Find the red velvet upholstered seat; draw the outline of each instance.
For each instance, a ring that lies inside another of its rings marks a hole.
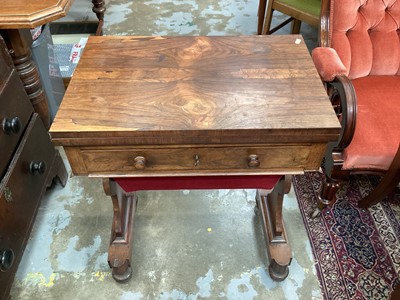
[[[327,180],[322,188],[321,201],[324,205],[335,201],[335,194],[341,182],[348,179],[350,174],[362,172],[377,172],[381,174],[397,174],[390,177],[392,187],[398,183],[400,171],[397,163],[400,142],[400,0],[324,0],[322,4],[321,19],[320,47],[313,50],[313,60],[322,79],[325,83],[332,103],[342,124],[342,133],[339,141],[328,146],[325,159]]]
[[[400,76],[368,76],[355,79],[352,81],[357,98],[357,117],[355,131],[351,143],[343,150],[344,158],[343,169],[377,169],[388,170],[397,150],[398,142],[400,139]]]

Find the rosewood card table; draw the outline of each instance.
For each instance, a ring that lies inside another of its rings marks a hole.
[[[257,204],[264,230],[270,261],[269,271],[274,280],[283,280],[287,275],[291,257],[291,250],[286,238],[282,215],[283,194],[290,190],[290,174],[300,174],[306,171],[318,170],[328,142],[338,138],[340,126],[302,38],[299,34],[282,36],[190,37],[90,37],[50,131],[54,143],[64,147],[74,175],[104,177],[104,189],[113,199],[114,215],[108,260],[117,281],[128,280],[131,275],[132,229],[137,198],[135,191],[146,190],[220,188],[257,188]]]

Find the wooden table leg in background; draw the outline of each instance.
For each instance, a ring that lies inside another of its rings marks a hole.
[[[108,262],[112,270],[112,277],[118,282],[122,283],[128,281],[132,275],[131,261],[133,233],[133,226],[137,200],[137,196],[135,192],[126,192],[114,181],[110,179],[104,179],[103,184],[104,190],[107,195],[111,196],[113,205],[113,219],[110,244],[108,255]]]
[[[261,0],[259,1],[258,14],[258,25],[257,34],[260,35],[262,34],[263,26],[264,25],[265,13],[267,1],[265,0]]]
[[[13,60],[13,62],[22,81],[28,97],[32,104],[34,109],[40,116],[46,129],[49,129],[50,125],[50,117],[47,98],[42,86],[38,69],[35,63],[32,59],[31,54],[32,37],[29,29],[8,29],[4,30],[0,30],[0,32],[6,42],[10,54]]]
[[[288,276],[289,270],[288,266],[290,265],[292,257],[290,246],[288,242],[283,221],[282,212],[284,194],[289,193],[291,184],[291,176],[286,175],[279,181],[270,193],[265,190],[257,190],[256,201],[263,228],[265,238],[267,245],[267,249],[269,256],[270,265],[269,266],[269,272],[272,279],[278,281],[282,281]]]
[[[96,36],[98,36],[102,35],[102,29],[104,21],[104,14],[106,9],[105,6],[105,0],[92,0],[93,6],[92,10],[96,15],[99,21],[99,23],[98,27],[96,31]]]

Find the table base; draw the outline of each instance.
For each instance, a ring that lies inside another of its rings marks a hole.
[[[257,189],[256,198],[256,210],[260,216],[270,262],[269,271],[272,280],[281,281],[288,277],[290,263],[292,258],[291,251],[286,234],[282,214],[283,196],[290,191],[291,181],[291,176],[215,176],[159,178],[161,177],[110,179],[103,179],[104,192],[111,197],[113,205],[113,218],[108,258],[108,262],[112,270],[112,275],[115,280],[122,283],[128,281],[132,275],[131,261],[134,218],[138,198],[136,191],[141,190],[150,190],[149,186],[153,185],[155,190],[198,189],[215,189],[219,183],[219,188],[254,188],[256,180],[263,180],[263,184],[257,183],[259,187],[264,187],[264,189]]]

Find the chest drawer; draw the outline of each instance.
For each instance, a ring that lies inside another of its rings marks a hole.
[[[0,63],[0,93],[3,88],[6,84],[7,79],[10,73],[14,66],[12,61],[9,55],[6,46],[0,35],[0,61],[3,63]]]
[[[8,286],[6,280],[10,280],[14,277],[8,275],[15,273],[24,248],[28,238],[39,203],[40,195],[46,190],[46,182],[50,167],[55,154],[54,149],[51,145],[46,131],[37,114],[33,114],[32,120],[30,122],[12,161],[7,171],[0,184],[0,246],[2,250],[11,249],[17,256],[11,268],[4,272],[0,272],[0,286]]]
[[[0,162],[0,172],[3,176],[7,166],[8,165],[27,124],[33,112],[32,106],[28,99],[21,82],[15,70],[12,70],[10,77],[7,79],[8,83],[0,93],[0,147],[2,155]]]
[[[138,175],[155,173],[159,174],[174,173],[222,173],[226,172],[247,173],[251,172],[256,173],[280,173],[284,171],[291,170],[291,172],[302,172],[305,165],[307,165],[314,150],[311,146],[307,145],[303,147],[293,147],[289,145],[281,146],[272,146],[254,147],[238,146],[193,147],[165,148],[124,148],[84,149],[80,149],[81,161],[84,163],[87,173],[91,175],[104,174]]]

